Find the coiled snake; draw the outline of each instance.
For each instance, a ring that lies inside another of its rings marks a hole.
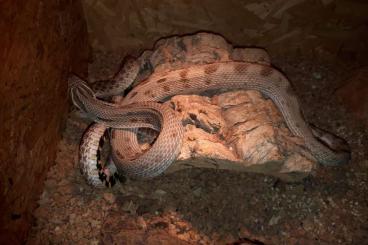
[[[156,176],[164,172],[167,168],[176,158],[180,151],[182,142],[183,130],[181,123],[176,117],[174,112],[170,107],[160,103],[175,95],[199,93],[204,91],[224,88],[256,90],[269,97],[274,102],[281,113],[288,127],[293,134],[304,139],[305,145],[313,155],[322,165],[333,166],[348,162],[350,158],[350,153],[343,151],[334,151],[315,137],[311,128],[304,120],[300,110],[298,101],[288,80],[282,73],[270,66],[256,63],[230,61],[217,63],[193,65],[189,67],[165,72],[154,73],[131,90],[119,104],[108,103],[97,99],[95,95],[102,96],[110,95],[112,90],[117,94],[126,88],[121,86],[128,81],[133,81],[138,72],[138,64],[131,60],[126,66],[125,75],[119,80],[124,80],[123,84],[118,82],[111,83],[110,91],[98,89],[99,84],[94,85],[97,94],[84,82],[75,76],[69,80],[70,93],[74,104],[91,118],[100,124],[99,130],[100,134],[108,127],[114,128],[111,134],[112,158],[119,172],[123,172],[131,176],[147,178]],[[148,151],[142,153],[137,140],[138,127],[147,127],[160,132],[159,136]],[[81,153],[90,150],[88,144],[81,144]],[[117,91],[114,87],[120,87]]]

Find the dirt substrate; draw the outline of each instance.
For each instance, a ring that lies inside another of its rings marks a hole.
[[[34,224],[27,244],[368,244],[368,147],[368,133],[338,102],[335,92],[352,73],[354,68],[330,61],[307,60],[302,57],[295,59],[273,57],[273,63],[287,74],[301,99],[302,107],[309,122],[336,133],[348,140],[353,152],[353,160],[349,165],[332,168],[321,167],[314,176],[309,177],[300,183],[284,183],[272,177],[257,174],[199,169],[182,171],[150,180],[129,180],[111,189],[98,190],[86,185],[76,164],[78,144],[87,123],[71,112],[64,133],[64,138],[59,144],[59,151],[55,165],[50,169],[43,193],[39,201],[39,206],[34,213]]]

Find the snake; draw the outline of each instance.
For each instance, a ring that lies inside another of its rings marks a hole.
[[[136,86],[117,104],[107,102],[99,99],[100,95],[106,96],[111,94],[110,90],[116,94],[121,93],[136,77],[139,69],[137,62],[131,61],[127,65],[120,83],[113,79],[109,85],[109,89],[103,88],[101,84],[95,84],[93,89],[81,78],[74,76],[69,80],[70,95],[74,104],[96,122],[101,125],[99,129],[99,136],[107,128],[112,127],[110,138],[112,149],[111,155],[118,172],[122,172],[130,176],[142,178],[151,178],[162,174],[175,160],[180,152],[184,130],[180,121],[171,107],[163,103],[175,95],[198,94],[211,90],[227,89],[232,90],[242,89],[249,90],[256,90],[271,99],[281,113],[286,124],[292,134],[303,139],[305,146],[320,164],[327,166],[335,166],[349,162],[350,158],[350,151],[332,149],[327,142],[319,139],[304,118],[300,106],[298,99],[287,77],[280,71],[269,65],[252,62],[234,61],[217,62],[206,64],[193,64],[187,67],[166,71],[155,72]],[[160,133],[148,151],[141,151],[137,138],[138,129],[143,127],[151,129]],[[89,148],[87,143],[80,151],[84,152]]]

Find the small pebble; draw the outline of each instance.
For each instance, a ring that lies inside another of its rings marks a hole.
[[[202,188],[200,187],[198,188],[197,188],[193,191],[193,195],[197,197],[200,197],[202,193]]]
[[[318,72],[313,72],[312,75],[315,79],[319,80],[322,79],[322,74]]]
[[[103,198],[109,203],[111,204],[115,202],[116,198],[114,195],[115,194],[109,193],[108,192],[103,194]]]

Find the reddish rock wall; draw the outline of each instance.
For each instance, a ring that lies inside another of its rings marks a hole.
[[[174,1],[168,0],[154,1],[148,0],[136,1],[82,0],[85,11],[90,37],[90,42],[93,49],[125,55],[141,49],[150,48],[155,40],[166,36],[204,31],[209,31],[221,34],[227,39],[237,45],[256,46],[266,48],[273,55],[279,54],[284,56],[294,54],[295,56],[306,55],[312,59],[319,56],[353,62],[366,62],[366,56],[368,52],[365,36],[367,32],[367,16],[368,6],[365,0],[294,0],[276,1],[270,0],[248,1],[241,1],[203,0],[199,2],[195,0],[180,0]]]
[[[0,71],[0,116],[1,120],[0,137],[0,244],[14,244],[25,239],[28,230],[31,213],[39,196],[47,169],[52,165],[56,151],[56,147],[60,136],[63,118],[68,108],[66,76],[71,69],[81,73],[87,70],[86,64],[88,51],[87,33],[80,2],[64,0],[56,1],[46,1],[34,0],[24,1],[6,0],[0,2],[0,58],[1,62]]]

